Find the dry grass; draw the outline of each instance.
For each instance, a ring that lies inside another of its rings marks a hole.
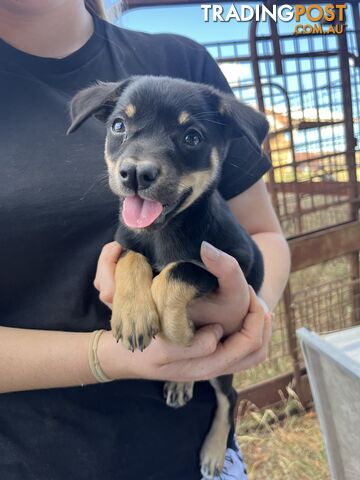
[[[262,412],[250,411],[243,420],[239,422],[237,432],[239,443],[243,452],[249,475],[249,480],[331,480],[329,472],[323,442],[315,412],[305,412],[296,395],[290,387],[288,387],[288,398],[283,400],[283,405],[280,409],[274,410],[268,409]]]

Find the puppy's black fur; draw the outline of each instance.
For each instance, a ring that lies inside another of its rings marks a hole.
[[[263,278],[263,264],[260,252],[250,237],[235,219],[226,203],[217,190],[222,165],[232,140],[242,135],[257,153],[268,130],[268,124],[262,115],[227,95],[209,86],[166,77],[133,77],[121,82],[96,85],[79,93],[73,100],[71,108],[72,122],[68,132],[76,130],[91,114],[107,124],[105,156],[109,171],[109,185],[120,200],[119,226],[115,238],[127,251],[119,261],[116,276],[116,289],[113,306],[112,327],[115,337],[130,349],[147,347],[153,336],[160,332],[174,342],[187,345],[193,337],[193,329],[186,313],[186,305],[195,297],[209,293],[217,287],[217,280],[201,265],[200,244],[205,240],[234,257],[238,262],[249,284],[258,292]],[[203,475],[211,478],[220,473],[223,465],[227,439],[231,430],[234,402],[231,385],[232,375],[211,380],[218,400],[218,406],[213,425],[204,443],[201,453],[201,470]],[[192,397],[192,384],[166,383],[164,391],[168,404],[175,407],[183,406]],[[155,204],[157,209],[155,213],[151,209]]]

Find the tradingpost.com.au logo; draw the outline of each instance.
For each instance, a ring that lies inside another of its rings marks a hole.
[[[298,35],[315,34],[323,35],[326,34],[342,34],[345,30],[344,20],[345,16],[346,4],[312,4],[308,5],[300,4],[290,5],[286,4],[282,5],[275,5],[268,7],[264,5],[251,5],[241,4],[237,5],[233,3],[226,8],[220,4],[201,4],[200,6],[203,12],[205,22],[227,22],[234,21],[238,22],[258,21],[264,21],[271,19],[275,21],[294,22],[294,34]]]

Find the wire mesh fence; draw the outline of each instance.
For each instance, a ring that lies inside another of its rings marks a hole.
[[[243,101],[263,110],[271,125],[268,145],[273,165],[269,186],[285,233],[291,236],[348,221],[352,218],[350,204],[352,203],[349,166],[347,162],[347,150],[344,115],[343,83],[341,76],[340,50],[338,35],[303,37],[286,36],[279,38],[281,57],[281,73],[276,70],[277,59],[274,55],[271,37],[256,37],[257,57],[251,56],[248,40],[207,45],[210,53],[214,55],[237,96]],[[360,77],[359,68],[352,65],[351,72],[355,133],[359,134]],[[261,103],[255,81],[254,62],[258,65],[261,95]],[[357,165],[360,169],[360,159],[357,155]],[[356,32],[349,32],[350,39]]]

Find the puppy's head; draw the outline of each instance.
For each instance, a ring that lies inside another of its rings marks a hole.
[[[170,219],[186,209],[202,196],[216,187],[223,161],[233,138],[244,136],[258,149],[268,130],[268,125],[264,116],[227,95],[209,86],[166,77],[138,76],[116,83],[102,83],[81,91],[74,98],[71,104],[72,123],[67,133],[75,131],[86,119],[93,115],[106,124],[105,158],[108,167],[110,188],[121,198],[122,219],[130,229],[160,228]]]

